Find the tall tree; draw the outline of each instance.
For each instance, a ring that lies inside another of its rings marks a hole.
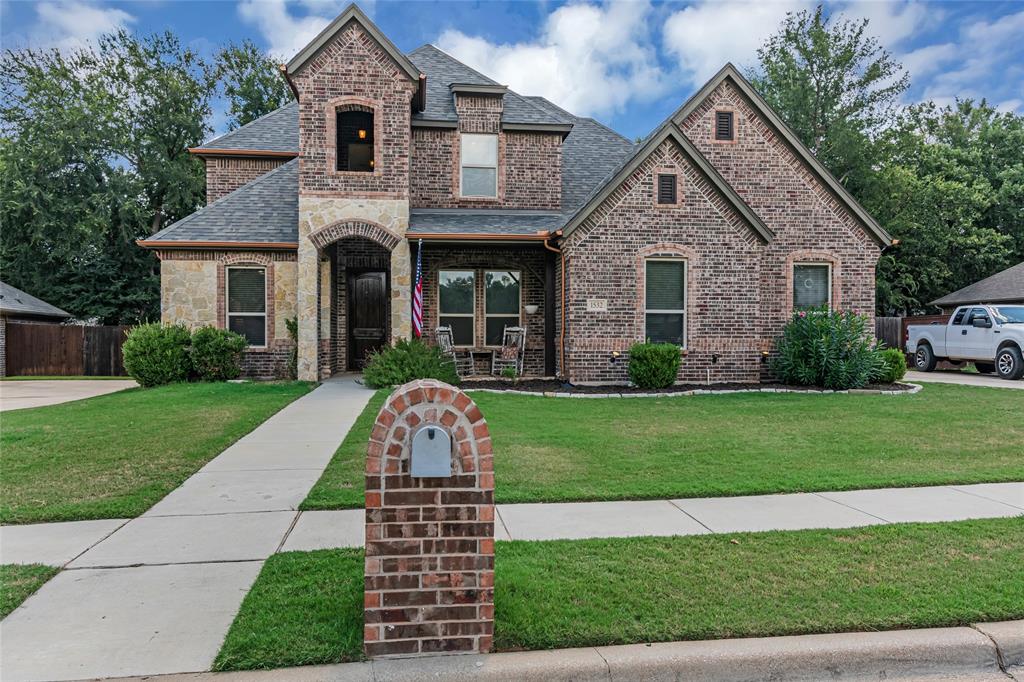
[[[80,318],[97,318],[106,322],[132,322],[158,316],[159,285],[156,258],[133,243],[201,206],[203,195],[203,169],[186,151],[207,136],[213,86],[212,69],[169,33],[140,39],[123,32],[101,38],[96,46],[66,52],[30,49],[6,52],[0,60],[0,224],[4,233],[0,248],[0,265],[5,281],[52,301]]]
[[[230,44],[217,53],[217,69],[224,96],[228,99],[229,129],[240,127],[292,101],[294,96],[279,70],[279,64],[259,50],[252,41],[246,40],[239,44]]]
[[[758,51],[759,65],[750,75],[753,85],[819,159],[847,186],[858,186],[872,165],[872,143],[879,132],[894,121],[901,95],[909,85],[909,77],[904,71],[867,31],[868,20],[834,19],[819,5],[815,10],[788,13],[780,28]]]

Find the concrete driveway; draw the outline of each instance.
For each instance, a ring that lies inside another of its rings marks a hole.
[[[964,372],[957,370],[938,370],[931,372],[908,371],[904,380],[913,383],[944,383],[975,386],[1016,389],[1024,389],[1024,380],[1011,381],[1002,379],[995,375],[977,374]]]
[[[71,380],[46,380],[0,381],[0,412],[56,404],[88,398],[136,387],[137,383],[132,379],[114,380],[69,379]]]

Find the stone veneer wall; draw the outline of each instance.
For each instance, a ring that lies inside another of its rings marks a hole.
[[[645,339],[645,262],[648,257],[680,258],[687,261],[686,349],[677,380],[685,382],[706,381],[709,369],[711,381],[758,381],[762,340],[759,331],[759,306],[758,275],[763,242],[692,165],[674,141],[665,141],[568,239],[567,362],[571,381],[627,383],[628,351],[632,344]],[[679,203],[668,206],[655,204],[656,174],[677,174]],[[587,311],[587,299],[605,299],[608,312]],[[622,356],[612,362],[616,350]]]
[[[206,190],[207,204],[211,203],[270,171],[291,159],[282,157],[262,158],[224,157],[208,156],[204,158],[206,179]]]
[[[247,349],[242,364],[243,376],[257,378],[281,378],[287,376],[287,363],[294,344],[289,337],[285,320],[296,316],[297,267],[295,251],[260,252],[168,250],[158,252],[161,262],[161,320],[167,324],[183,324],[190,328],[205,326],[226,327],[225,292],[225,268],[234,265],[264,265],[267,273],[267,347]]]
[[[427,340],[433,344],[433,331],[439,325],[438,291],[439,271],[448,269],[471,270],[475,271],[475,346],[483,348],[485,337],[484,297],[483,273],[488,270],[518,270],[521,274],[521,297],[520,320],[527,328],[527,340],[524,361],[524,374],[528,376],[544,376],[544,363],[545,303],[544,299],[545,251],[540,247],[458,247],[424,244],[422,264],[424,277],[424,329]],[[525,305],[538,305],[538,312],[532,315],[526,314]],[[481,364],[476,368],[479,372],[490,373],[490,368]]]

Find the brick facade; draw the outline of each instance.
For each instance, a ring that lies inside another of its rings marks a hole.
[[[420,380],[398,387],[381,410],[371,433],[366,459],[365,534],[364,650],[369,658],[438,653],[486,653],[492,648],[494,608],[494,486],[493,449],[487,422],[468,395],[437,380]],[[431,424],[450,435],[452,443],[452,476],[444,478],[415,478],[410,475],[410,441],[418,429]]]
[[[207,204],[211,203],[270,171],[278,167],[290,159],[283,157],[261,158],[207,156],[204,160],[205,164]]]

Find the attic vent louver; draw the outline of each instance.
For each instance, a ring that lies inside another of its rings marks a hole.
[[[675,174],[659,174],[657,186],[657,204],[673,204],[677,203],[677,179]]]
[[[724,141],[730,141],[734,139],[734,116],[732,111],[717,111],[715,121],[715,140]]]

